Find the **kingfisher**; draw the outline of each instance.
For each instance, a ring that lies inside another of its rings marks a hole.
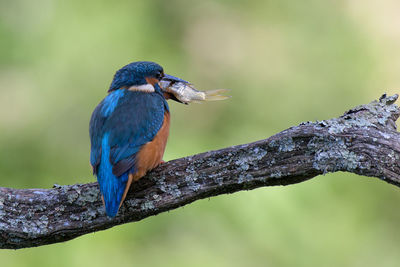
[[[94,175],[96,175],[107,216],[115,217],[128,192],[132,182],[139,180],[150,170],[156,167],[161,163],[169,134],[170,122],[170,113],[167,99],[172,99],[180,102],[173,94],[165,92],[161,89],[159,82],[164,78],[170,81],[185,81],[179,78],[165,74],[163,68],[157,63],[145,61],[129,63],[116,72],[109,88],[107,96],[96,107],[91,117],[89,129],[91,145],[90,162],[92,166]]]

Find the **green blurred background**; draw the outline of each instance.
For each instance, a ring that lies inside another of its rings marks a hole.
[[[342,114],[346,109],[376,99],[383,93],[397,94],[400,82],[400,2],[395,0],[331,1],[307,0],[210,1],[158,0],[137,1],[73,0],[63,1],[41,0],[0,0],[0,186],[20,188],[50,188],[54,183],[65,184],[93,182],[89,161],[88,122],[93,109],[105,95],[115,71],[127,63],[139,60],[157,61],[168,73],[191,81],[200,89],[230,88],[233,97],[227,101],[186,106],[171,102],[172,120],[171,133],[165,156],[166,160],[262,139],[303,121],[328,119]],[[195,202],[188,206],[134,223],[87,235],[65,243],[14,251],[0,250],[0,266],[318,266],[400,266],[400,190],[377,179],[341,173],[325,175],[294,186],[257,189]]]

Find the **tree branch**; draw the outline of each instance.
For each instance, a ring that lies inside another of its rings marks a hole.
[[[314,122],[306,122],[279,133],[267,139],[248,144],[212,151],[167,162],[154,170],[134,184],[116,219],[106,218],[97,183],[62,186],[55,185],[53,189],[22,189],[0,188],[0,248],[14,249],[37,246],[66,241],[85,234],[109,228],[120,224],[141,220],[147,217],[185,205],[199,199],[265,186],[286,185],[302,182],[321,174],[329,172],[345,171],[367,176],[376,177],[400,187],[400,134],[396,129],[395,122],[399,116],[400,110],[394,103],[397,99],[397,95],[389,97],[384,95],[378,100],[366,105],[362,105],[348,111],[343,116],[334,119]]]

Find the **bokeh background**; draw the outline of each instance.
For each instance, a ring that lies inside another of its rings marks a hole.
[[[400,2],[396,0],[300,1],[283,0],[251,1],[213,1],[155,0],[139,1],[73,0],[63,1],[41,0],[0,0],[0,186],[20,188],[50,188],[54,183],[67,184],[93,182],[89,161],[88,123],[93,109],[105,95],[115,71],[127,63],[139,60],[157,61],[168,73],[189,80],[201,89],[229,88],[233,97],[228,101],[186,106],[170,102],[172,113],[171,133],[165,156],[166,160],[262,139],[303,121],[328,119],[342,114],[345,110],[378,98],[383,93],[400,93]],[[307,182],[287,187],[264,188],[198,201],[185,207],[137,222],[88,235],[64,243],[15,251],[0,250],[0,266],[9,266],[278,266],[400,266],[400,190],[377,179],[342,173],[336,173],[318,177]]]

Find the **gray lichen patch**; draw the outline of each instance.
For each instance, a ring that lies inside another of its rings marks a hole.
[[[336,137],[332,136],[329,138],[315,137],[311,139],[307,146],[311,153],[315,154],[314,155],[313,167],[317,170],[323,171],[323,173],[339,171],[352,171],[358,168],[362,168],[361,162],[362,156],[358,155],[351,151],[349,149],[344,138]]]
[[[69,185],[63,185],[55,184],[54,183],[53,188],[57,190],[63,194],[66,194],[68,191],[70,187]]]
[[[46,210],[48,208],[43,204],[38,204],[34,206],[34,208],[35,212],[42,212]]]
[[[393,151],[390,151],[387,156],[390,162],[390,163],[394,164],[393,163],[399,162],[399,155]]]
[[[94,209],[89,209],[86,211],[82,212],[81,217],[80,215],[80,220],[83,221],[87,221],[85,222],[90,223],[93,219],[97,218],[99,214],[101,214],[98,210]]]
[[[253,156],[254,156],[256,160],[261,160],[263,158],[267,155],[267,151],[264,149],[260,147],[256,147],[252,150],[253,152]]]
[[[23,214],[15,218],[11,217],[7,217],[7,223],[2,223],[0,220],[0,229],[20,229],[21,232],[27,235],[28,238],[36,238],[40,236],[45,235],[49,232],[49,219],[45,214],[36,219],[32,220],[30,215],[26,214]]]
[[[198,181],[199,177],[199,174],[197,172],[193,171],[186,175],[185,177],[186,187],[187,185],[188,189],[195,192],[198,191],[201,186]]]
[[[151,195],[152,196],[150,197],[156,201],[158,201],[162,200],[162,197],[158,194],[155,193]]]
[[[127,204],[130,210],[134,210],[139,204],[139,200],[137,199],[128,199],[123,203]],[[122,208],[126,205],[122,205],[122,207],[120,208]]]
[[[6,215],[6,211],[4,209],[4,199],[0,198],[0,218],[4,217]]]
[[[274,178],[281,178],[282,176],[282,172],[280,171],[275,171],[277,172],[272,172],[269,176],[269,177]]]
[[[239,184],[247,182],[254,180],[254,178],[251,174],[247,173],[248,174],[240,174],[238,178],[238,182]]]
[[[323,173],[339,171],[339,170],[344,171],[351,171],[355,169],[360,166],[360,157],[353,152],[346,150],[332,150],[330,151],[320,151],[316,153],[313,164],[314,168],[323,172]]]
[[[294,150],[295,148],[295,143],[291,137],[285,137],[278,140],[273,140],[270,142],[269,143],[269,147],[273,148],[277,148],[279,152],[289,152]]]
[[[39,225],[37,226],[40,226],[44,228],[48,226],[49,219],[48,218],[46,215],[42,215],[39,219],[37,224]]]
[[[399,107],[393,103],[397,100],[397,95],[387,97],[385,94],[379,101],[374,101],[368,104],[358,106],[348,111],[341,117],[323,121],[316,124],[320,127],[329,127],[328,131],[331,134],[338,134],[343,133],[346,129],[354,127],[373,127],[371,126],[380,127],[391,127],[394,131],[396,126],[393,122],[393,119],[397,119],[400,113]]]
[[[347,125],[344,125],[336,121],[331,121],[329,127],[328,132],[331,134],[335,134],[342,133],[344,129],[348,127]]]
[[[153,201],[146,200],[148,201],[146,201],[140,205],[142,206],[140,207],[142,211],[152,210],[156,207],[155,206]]]
[[[188,189],[194,192],[197,192],[201,187],[202,186],[198,183],[196,183],[192,181],[187,183]]]
[[[233,157],[234,161],[234,165],[236,165],[238,170],[242,172],[248,171],[251,166],[253,166],[257,165],[258,161],[262,160],[267,153],[267,149],[266,151],[265,149],[260,147],[256,147],[256,148],[250,150],[242,153],[238,153]]]
[[[385,139],[390,139],[391,136],[388,134],[384,132],[381,132],[381,136]]]
[[[168,184],[167,186],[167,190],[166,192],[173,196],[175,198],[177,198],[181,196],[182,194],[182,192],[181,192],[176,184]]]
[[[290,137],[286,137],[288,138],[282,138],[279,142],[279,146],[278,151],[283,152],[289,152],[294,150],[295,148],[295,143],[294,143],[292,138]]]
[[[86,205],[89,203],[93,203],[99,200],[100,198],[100,192],[98,188],[97,187],[93,187],[91,188],[83,194],[79,194],[79,196],[77,200],[77,204],[82,205]]]
[[[180,197],[182,194],[180,190],[176,184],[173,184],[166,182],[166,178],[163,176],[161,176],[160,179],[157,180],[156,183],[159,189],[160,190],[165,193],[172,195],[174,197]],[[189,180],[190,180],[190,178],[186,178]]]
[[[344,138],[336,137],[335,134],[340,134],[349,129],[357,127],[363,128],[368,127],[389,127],[395,129],[395,125],[392,119],[397,119],[400,113],[399,109],[394,103],[398,97],[397,95],[389,97],[383,95],[378,102],[376,100],[366,105],[361,105],[348,111],[341,117],[317,123],[319,127],[329,127],[328,132],[333,135],[329,138],[319,137],[312,138],[308,144],[309,152],[315,154],[314,158],[313,167],[318,170],[324,173],[338,171],[351,171],[367,167],[362,165],[362,156],[350,151]],[[389,139],[390,135],[381,131],[382,138]],[[373,141],[376,142],[376,137]]]
[[[252,162],[250,161],[252,160],[247,157],[242,157],[244,158],[239,158],[239,159],[235,161],[235,165],[237,165],[239,170],[242,171],[247,171],[249,168],[249,162]]]
[[[186,188],[193,192],[197,192],[202,188],[204,180],[210,181],[214,184],[221,186],[226,182],[221,174],[227,171],[227,166],[235,167],[235,169],[238,173],[238,178],[244,182],[252,178],[251,174],[247,174],[251,168],[256,169],[259,164],[259,161],[263,159],[268,153],[264,147],[249,148],[249,145],[235,146],[235,151],[231,151],[227,153],[224,153],[217,157],[212,157],[212,155],[204,160],[196,160],[191,162],[186,166],[184,174],[184,180]],[[174,193],[179,195],[179,191],[169,185],[163,185],[162,190],[166,192]],[[207,170],[204,172],[198,172],[199,169]],[[205,169],[204,165],[208,166]],[[207,172],[207,175],[203,174]]]
[[[79,198],[79,194],[76,192],[70,192],[72,193],[68,193],[67,198],[68,199],[68,203],[72,203],[78,199]]]
[[[186,176],[185,177],[185,181],[188,182],[194,182],[198,180],[199,176],[199,174],[194,170],[190,170]]]
[[[71,214],[70,217],[71,220],[74,221],[80,221],[80,219],[81,221],[80,216],[73,214]]]

